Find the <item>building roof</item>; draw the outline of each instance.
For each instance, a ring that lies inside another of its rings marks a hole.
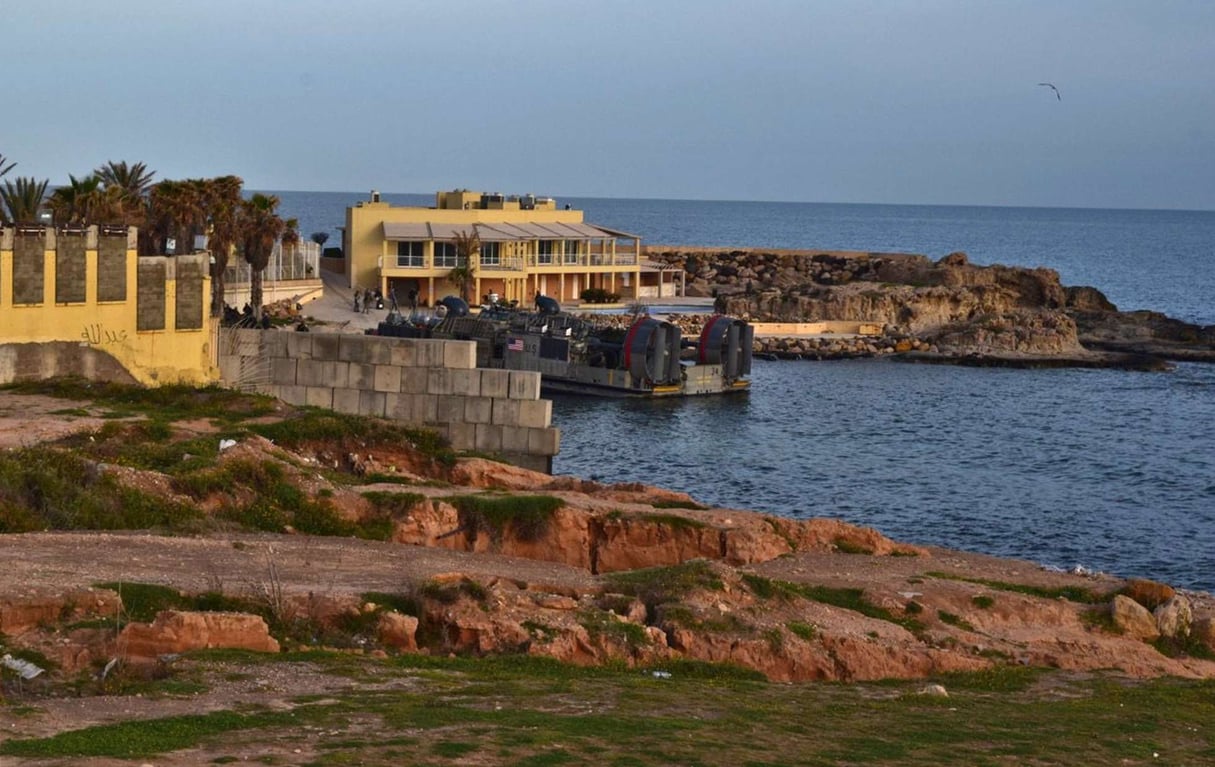
[[[384,238],[391,241],[414,240],[454,240],[457,235],[473,229],[482,242],[496,242],[530,240],[597,239],[638,238],[636,235],[583,223],[535,222],[513,224],[507,223],[488,223],[460,224],[429,222],[383,222]]]

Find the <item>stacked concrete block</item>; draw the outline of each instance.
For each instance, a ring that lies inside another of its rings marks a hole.
[[[228,334],[221,350],[221,371],[225,376],[241,371],[243,362],[256,359],[269,370],[269,391],[288,403],[328,408],[339,412],[386,418],[432,429],[447,437],[456,449],[498,453],[526,466],[548,470],[559,443],[557,430],[551,427],[551,402],[540,398],[540,375],[535,372],[475,368],[475,342],[333,334],[243,330]]]

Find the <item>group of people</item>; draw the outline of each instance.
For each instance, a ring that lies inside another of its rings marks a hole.
[[[384,309],[384,299],[382,291],[378,288],[374,291],[367,289],[361,291],[355,289],[353,299],[353,310],[357,313],[368,313],[372,308],[379,309]]]

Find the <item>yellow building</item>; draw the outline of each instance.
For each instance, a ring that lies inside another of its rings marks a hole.
[[[55,228],[11,225],[0,227],[0,383],[71,375],[152,385],[163,383],[214,383],[219,372],[214,359],[214,329],[207,309],[210,297],[209,265],[205,255],[143,258],[136,254],[136,229],[123,227]]]
[[[419,304],[430,304],[444,296],[460,292],[447,276],[457,264],[456,235],[476,233],[482,249],[474,267],[473,302],[494,293],[504,302],[530,303],[538,292],[564,303],[578,300],[585,289],[600,289],[628,301],[642,296],[642,265],[639,236],[585,223],[582,210],[560,209],[554,199],[529,195],[514,197],[461,190],[437,193],[435,207],[394,207],[372,192],[371,198],[347,209],[343,241],[347,279],[352,288],[393,291],[402,305],[415,290]]]

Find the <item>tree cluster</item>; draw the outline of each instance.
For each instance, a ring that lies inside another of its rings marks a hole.
[[[293,244],[299,241],[298,221],[278,216],[279,199],[273,195],[243,193],[243,179],[230,175],[206,179],[162,180],[153,184],[154,173],[144,163],[108,162],[79,178],[69,174],[69,183],[48,192],[49,181],[23,176],[4,180],[0,190],[0,223],[39,224],[46,211],[57,228],[74,228],[95,225],[139,228],[138,250],[141,255],[173,255],[192,252],[197,238],[203,237],[211,257],[212,315],[221,316],[224,306],[224,272],[235,253],[251,266],[251,305],[259,311],[262,301],[262,277],[276,243]],[[6,175],[17,165],[0,154],[0,178]]]

